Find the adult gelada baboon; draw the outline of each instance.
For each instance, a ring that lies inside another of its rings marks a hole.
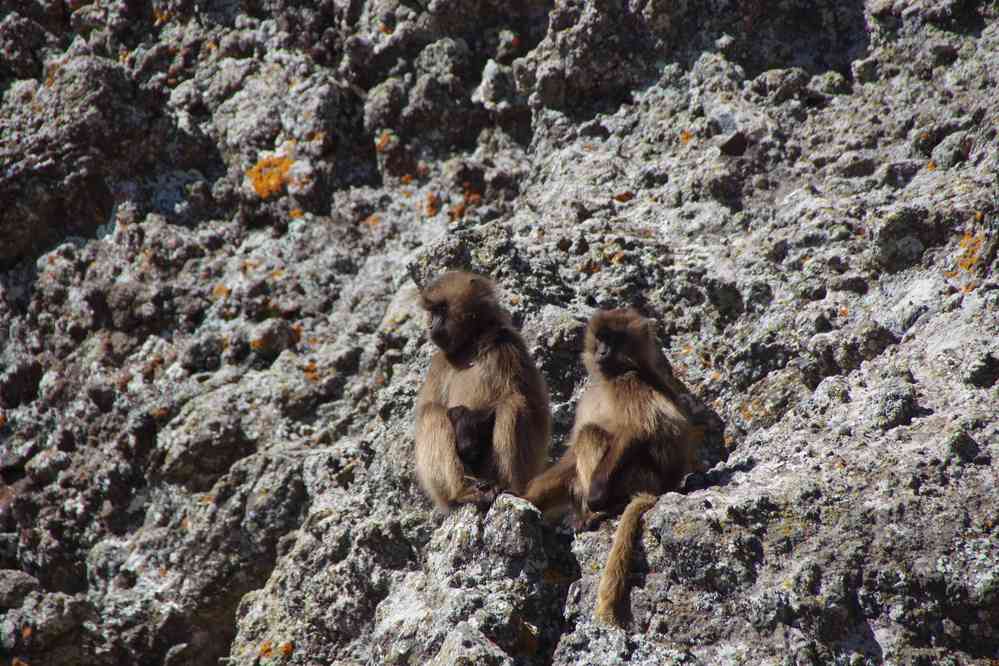
[[[429,314],[429,336],[437,348],[416,404],[416,475],[422,487],[440,509],[448,510],[460,503],[489,503],[497,491],[523,492],[528,482],[543,469],[550,441],[551,419],[547,387],[509,315],[497,302],[495,286],[488,278],[462,271],[447,272],[421,290],[421,305]],[[490,448],[476,471],[478,479],[472,477],[457,452],[455,430],[447,410],[460,405],[474,413],[488,414],[493,421]]]
[[[633,542],[643,513],[654,505],[659,494],[678,488],[685,474],[695,470],[698,435],[678,399],[679,386],[657,344],[654,322],[630,308],[594,313],[586,329],[583,358],[591,380],[578,405],[568,450],[556,464],[529,484],[525,497],[551,518],[574,508],[576,528],[589,527],[608,514],[624,510],[598,591],[597,616],[606,622],[617,623],[617,611],[624,593]]]

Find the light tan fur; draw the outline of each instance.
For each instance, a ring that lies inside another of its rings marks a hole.
[[[616,534],[610,557],[601,582],[597,610],[599,619],[617,624],[616,615],[625,587],[632,546],[642,513],[653,505],[655,496],[679,487],[684,476],[695,469],[698,437],[678,399],[679,386],[656,343],[653,321],[642,318],[634,309],[600,311],[591,318],[585,335],[583,358],[591,380],[579,403],[568,450],[555,465],[530,483],[525,495],[551,519],[574,509],[574,523],[579,529],[591,526],[607,515],[627,507]]]
[[[487,278],[460,271],[447,272],[421,292],[422,305],[430,314],[430,337],[438,347],[417,400],[415,437],[416,443],[416,474],[421,485],[439,508],[449,510],[456,504],[489,502],[497,489],[522,493],[528,481],[543,469],[550,440],[551,420],[547,388],[518,332],[514,329],[507,312],[497,304],[494,285]],[[473,411],[494,410],[495,414],[491,453],[480,471],[481,479],[472,479],[457,454],[454,429],[446,411],[459,404]]]

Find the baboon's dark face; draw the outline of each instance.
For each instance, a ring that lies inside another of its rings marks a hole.
[[[596,332],[595,359],[601,371],[605,376],[614,377],[637,368],[637,364],[631,356],[627,337],[624,332],[608,328]]]
[[[592,317],[588,326],[584,346],[584,360],[589,370],[607,379],[612,379],[628,372],[640,369],[648,357],[648,347],[653,344],[651,321],[643,318],[636,311],[629,309],[598,312]]]
[[[428,329],[429,335],[434,344],[444,351],[448,351],[451,345],[452,336],[449,332],[448,327],[448,304],[446,300],[442,300],[431,304],[428,310]]]
[[[448,355],[456,354],[478,338],[495,320],[496,305],[491,282],[485,278],[461,271],[452,271],[446,273],[425,289],[422,295],[422,306],[428,313],[428,334],[433,343]]]

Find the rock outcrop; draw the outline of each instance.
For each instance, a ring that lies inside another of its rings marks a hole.
[[[999,9],[979,0],[769,2],[398,0],[74,2],[0,0],[0,646],[0,663],[39,666],[274,664],[994,664],[999,652],[999,110]],[[426,277],[456,266],[492,275],[552,391],[556,455],[563,449],[585,374],[578,359],[583,324],[594,308],[634,305],[660,321],[663,347],[707,435],[699,472],[645,515],[624,630],[594,622],[595,593],[615,521],[581,535],[545,523],[530,503],[504,494],[490,507],[436,515],[413,479],[412,406],[431,354],[409,270]]]

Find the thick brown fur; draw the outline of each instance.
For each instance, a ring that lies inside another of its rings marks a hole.
[[[430,315],[429,334],[437,349],[416,404],[416,475],[422,487],[438,507],[446,511],[461,503],[487,503],[495,491],[523,492],[529,480],[542,470],[550,441],[551,419],[547,387],[506,311],[497,304],[493,282],[483,277],[460,271],[447,272],[421,291],[421,304]],[[447,409],[461,405],[475,413],[492,413],[494,420],[490,450],[473,477],[458,455],[456,433]],[[483,480],[494,487],[484,489]]]
[[[530,483],[525,496],[552,519],[572,509],[575,513],[574,522],[577,528],[588,528],[609,514],[625,511],[601,582],[596,614],[605,621],[617,623],[616,612],[624,592],[631,551],[641,515],[655,503],[647,499],[678,488],[684,476],[696,468],[697,435],[678,397],[679,387],[656,342],[654,321],[642,318],[633,308],[597,312],[588,323],[584,344],[583,359],[591,380],[579,403],[568,450],[557,463]]]

